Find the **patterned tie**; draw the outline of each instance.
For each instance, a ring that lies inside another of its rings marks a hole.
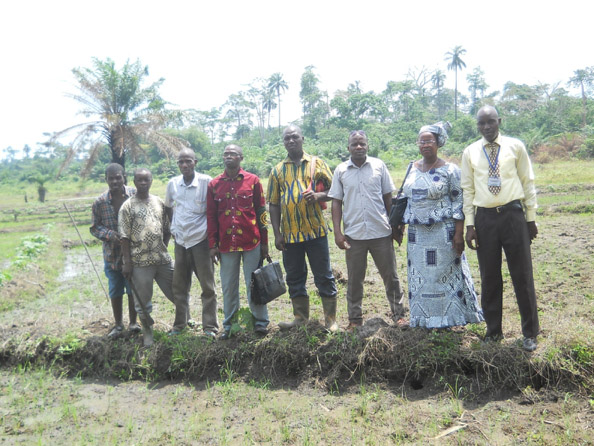
[[[487,146],[489,153],[490,162],[489,167],[489,177],[500,178],[499,164],[497,159],[498,149],[498,145],[495,143],[488,143]],[[488,188],[493,195],[497,195],[501,190],[501,186],[489,185]],[[495,166],[495,168],[492,167]]]

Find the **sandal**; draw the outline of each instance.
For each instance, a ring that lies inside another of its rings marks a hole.
[[[121,335],[124,329],[124,327],[120,325],[116,325],[110,332],[109,331],[108,338],[115,338]]]

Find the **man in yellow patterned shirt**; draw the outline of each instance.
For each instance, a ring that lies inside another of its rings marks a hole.
[[[283,130],[283,142],[288,153],[287,158],[275,166],[270,175],[267,194],[271,223],[274,233],[276,249],[282,251],[287,283],[293,308],[294,318],[292,322],[279,322],[280,329],[287,329],[306,322],[309,318],[309,297],[306,290],[307,268],[305,258],[306,254],[314,277],[314,282],[322,299],[326,328],[335,332],[338,328],[336,321],[336,299],[337,291],[334,277],[331,269],[327,236],[329,228],[323,215],[322,204],[329,200],[327,195],[332,179],[332,173],[325,162],[304,152],[303,147],[304,138],[300,127],[292,125]]]

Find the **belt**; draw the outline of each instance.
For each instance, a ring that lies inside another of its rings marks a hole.
[[[476,208],[484,212],[497,213],[501,213],[506,211],[515,210],[523,210],[522,204],[520,200],[514,200],[504,205],[490,208],[480,207]]]

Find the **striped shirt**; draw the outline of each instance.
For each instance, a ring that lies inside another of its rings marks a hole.
[[[284,237],[286,243],[297,243],[322,237],[327,235],[329,228],[324,218],[322,209],[319,203],[307,204],[303,198],[303,194],[312,183],[311,168],[312,156],[304,153],[301,162],[298,166],[288,157],[276,166],[271,172],[269,179],[267,199],[270,204],[280,206],[281,212],[281,226],[280,230]],[[316,185],[321,182],[326,190],[330,188],[332,180],[332,172],[326,163],[317,157],[314,175]]]
[[[108,190],[97,198],[93,204],[92,209],[92,225],[90,228],[90,233],[103,242],[103,251],[104,261],[114,270],[121,270],[121,249],[118,231],[118,216],[112,205],[112,197],[110,191]],[[128,198],[136,194],[136,189],[132,187],[124,186],[124,195]]]

